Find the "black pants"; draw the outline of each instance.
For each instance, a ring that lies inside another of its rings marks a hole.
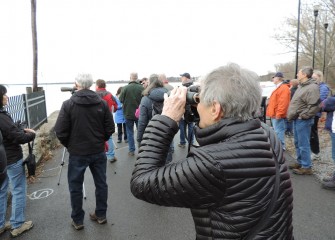
[[[315,154],[319,154],[320,150],[319,145],[318,128],[319,116],[315,116],[314,119],[314,123],[311,128],[310,143],[311,151]]]
[[[127,140],[127,136],[126,125],[125,123],[117,123],[118,133],[118,140],[121,141],[122,141],[122,135],[124,132],[124,140]]]

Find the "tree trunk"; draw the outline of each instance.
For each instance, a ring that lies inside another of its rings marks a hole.
[[[38,90],[37,78],[38,68],[38,51],[37,38],[36,19],[36,0],[31,0],[31,20],[32,34],[33,52],[33,92],[37,92]]]

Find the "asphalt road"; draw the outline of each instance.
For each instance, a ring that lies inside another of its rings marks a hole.
[[[107,166],[107,171],[109,191],[107,219],[108,223],[104,225],[99,225],[89,219],[88,213],[94,210],[95,202],[93,180],[89,169],[87,170],[84,183],[86,196],[83,206],[86,213],[84,222],[85,228],[81,231],[75,231],[71,225],[71,211],[67,180],[67,170],[68,156],[65,154],[65,163],[63,167],[59,184],[58,184],[63,148],[55,149],[54,157],[43,166],[44,170],[35,183],[28,186],[28,195],[26,217],[34,222],[34,228],[16,239],[37,240],[41,239],[74,240],[108,239],[119,240],[187,240],[195,239],[195,233],[190,211],[186,209],[161,207],[144,202],[133,197],[130,191],[130,177],[133,169],[135,158],[127,156],[128,150],[127,144],[121,143],[116,151],[118,161]],[[313,176],[299,176],[291,174],[294,191],[294,213],[293,218],[295,239],[302,240],[322,240],[335,239],[335,192],[321,189],[320,184]],[[174,159],[181,158],[187,154],[187,149],[182,149],[176,146],[174,155]],[[0,236],[0,239],[10,239],[8,232]],[[292,161],[291,157],[287,155],[288,163]],[[177,146],[178,141],[174,141]]]

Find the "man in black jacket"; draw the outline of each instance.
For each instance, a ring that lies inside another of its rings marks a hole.
[[[82,208],[83,190],[83,183],[85,170],[89,166],[94,179],[96,190],[96,207],[95,212],[90,214],[91,220],[96,221],[100,224],[107,223],[106,215],[107,207],[108,187],[106,181],[106,166],[105,143],[115,131],[113,118],[106,102],[99,97],[94,91],[89,90],[93,83],[93,77],[89,74],[79,74],[76,78],[76,86],[78,90],[73,94],[71,98],[63,103],[55,127],[55,131],[57,136],[60,141],[67,149],[69,154],[68,181],[71,199],[71,203],[72,211],[71,215],[72,219],[72,225],[76,230],[80,230],[84,228],[83,222],[85,213]]]
[[[181,87],[173,89],[170,96],[165,98],[162,114],[154,116],[146,128],[136,162],[131,181],[131,190],[134,196],[147,202],[165,206],[181,207],[190,208],[194,220],[197,240],[212,239],[276,239],[289,240],[293,239],[292,214],[292,186],[280,143],[273,131],[259,120],[252,117],[261,103],[261,91],[257,74],[248,70],[240,68],[237,64],[231,64],[213,70],[201,82],[200,102],[197,107],[200,119],[194,130],[199,147],[192,147],[186,158],[174,163],[164,165],[171,141],[178,130],[178,124],[185,111],[186,88]]]

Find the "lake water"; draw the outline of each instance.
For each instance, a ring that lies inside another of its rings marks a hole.
[[[73,84],[64,84],[61,83],[57,84],[42,84],[38,86],[43,88],[45,90],[46,100],[47,114],[48,116],[55,111],[60,110],[63,102],[71,97],[71,92],[62,92],[60,87],[68,87],[70,88],[74,86]],[[5,85],[7,88],[8,96],[13,96],[22,94],[26,93],[26,87],[31,87],[31,85]],[[271,83],[266,84],[262,83],[261,86],[263,90],[263,96],[269,97],[275,86]],[[108,83],[107,86],[107,90],[111,92],[114,96],[118,88],[127,84],[121,83]],[[170,84],[175,87],[175,86],[179,86],[182,84],[179,82],[171,82]],[[90,88],[93,90],[95,85]]]
[[[71,93],[69,92],[63,92],[61,91],[61,87],[68,87],[70,88],[74,86],[73,84],[63,84],[59,83],[61,84],[42,84],[38,86],[43,88],[45,92],[47,113],[48,116],[55,111],[60,110],[61,107],[63,102],[71,97]],[[31,87],[31,85],[8,85],[6,84],[7,91],[7,95],[9,96],[13,96],[22,94],[26,93],[26,87]],[[117,90],[119,87],[127,85],[128,84],[120,83],[108,83],[106,89],[112,93],[114,95],[115,95]],[[177,86],[181,85],[181,83],[177,82],[171,82],[170,84],[173,86]],[[95,85],[91,86],[91,90],[95,90]]]

